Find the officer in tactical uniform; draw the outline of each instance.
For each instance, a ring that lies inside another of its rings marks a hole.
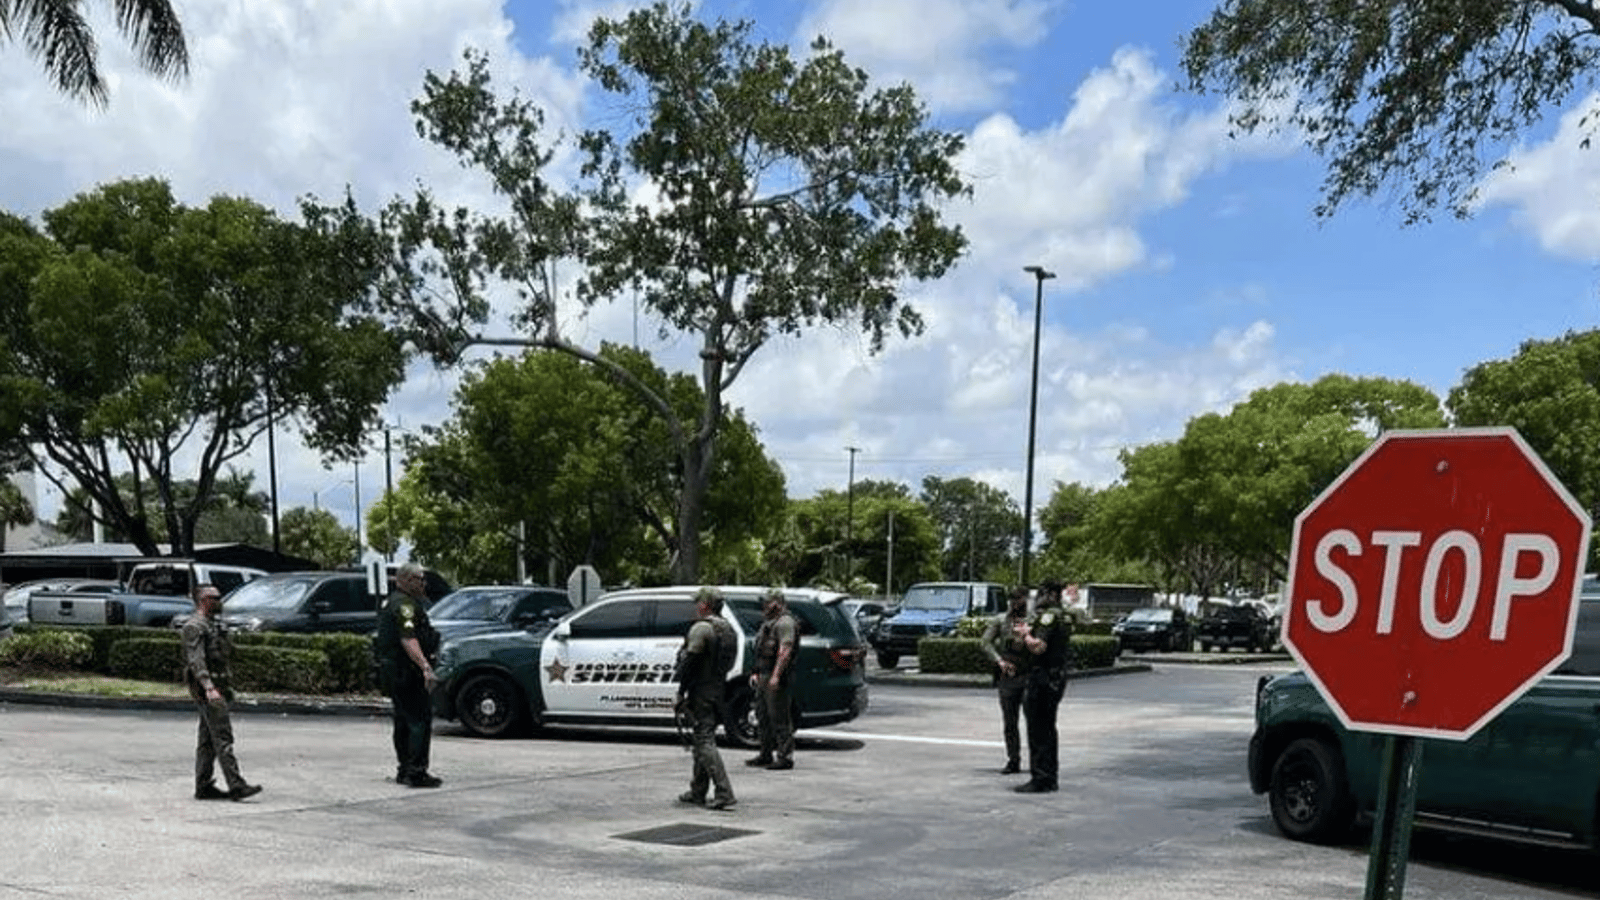
[[[181,634],[185,663],[185,683],[199,711],[199,721],[195,771],[195,798],[201,800],[243,800],[261,792],[262,786],[248,784],[241,775],[233,747],[234,742],[229,707],[233,699],[230,668],[231,642],[217,617],[220,606],[220,590],[212,584],[195,585],[193,595],[196,611],[184,624]],[[228,787],[225,792],[215,785],[213,773],[219,764]]]
[[[1014,774],[1020,772],[1020,738],[1019,719],[1033,656],[1018,633],[1017,626],[1027,622],[1028,590],[1020,587],[1012,591],[1007,612],[992,617],[986,627],[981,644],[983,651],[995,667],[995,680],[1001,712],[1007,760],[1000,774]]]
[[[1030,760],[1030,781],[1013,789],[1021,794],[1058,791],[1058,744],[1057,713],[1065,691],[1072,625],[1061,604],[1062,585],[1054,580],[1042,584],[1032,620],[1016,624],[1016,632],[1033,658],[1028,674],[1022,709],[1026,718]]]
[[[431,661],[438,652],[439,638],[428,618],[424,568],[414,563],[406,563],[399,568],[395,576],[396,589],[380,607],[374,645],[381,685],[392,701],[393,744],[397,759],[396,782],[416,788],[436,788],[443,782],[428,771],[433,717],[430,695],[437,683]]]
[[[751,678],[751,688],[755,694],[761,737],[760,754],[745,761],[747,766],[784,770],[793,769],[794,729],[791,717],[792,695],[792,667],[798,644],[798,625],[787,609],[785,596],[780,589],[772,588],[763,597],[763,622],[756,638],[756,666]]]
[[[676,678],[678,683],[677,708],[680,714],[687,715],[692,725],[693,771],[689,790],[677,798],[680,802],[701,805],[713,810],[727,809],[736,803],[728,776],[715,742],[715,732],[723,711],[725,678],[737,649],[738,637],[729,623],[721,617],[723,598],[714,588],[702,588],[695,596],[697,619],[690,627],[678,656]],[[714,795],[707,801],[707,790],[714,787]]]

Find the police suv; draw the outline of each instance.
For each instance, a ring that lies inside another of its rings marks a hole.
[[[474,736],[496,737],[547,724],[674,726],[676,655],[695,616],[694,585],[616,591],[572,612],[555,623],[466,636],[443,643],[436,669],[441,687],[433,693],[436,715],[460,722]],[[866,709],[865,651],[841,601],[848,595],[805,589],[784,589],[787,606],[799,625],[799,649],[793,664],[794,721],[798,727],[818,727],[850,720]],[[719,587],[724,599],[723,614],[742,639],[729,673],[724,732],[736,743],[757,747],[759,738],[748,680],[765,587]]]

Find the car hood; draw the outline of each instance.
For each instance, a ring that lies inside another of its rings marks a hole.
[[[883,620],[888,623],[913,625],[922,624],[933,624],[948,623],[959,619],[963,616],[960,611],[952,610],[903,609],[894,616]]]
[[[431,624],[443,639],[454,639],[471,635],[512,630],[503,622],[496,620],[468,619],[447,619],[443,620],[431,620]]]

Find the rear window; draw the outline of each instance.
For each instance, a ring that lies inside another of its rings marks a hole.
[[[1600,676],[1600,598],[1586,596],[1580,602],[1571,656],[1556,670],[1556,674],[1586,676]]]

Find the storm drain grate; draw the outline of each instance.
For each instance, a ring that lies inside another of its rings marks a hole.
[[[685,823],[675,823],[643,830],[613,836],[618,839],[678,846],[702,846],[734,838],[759,834],[759,831]]]

